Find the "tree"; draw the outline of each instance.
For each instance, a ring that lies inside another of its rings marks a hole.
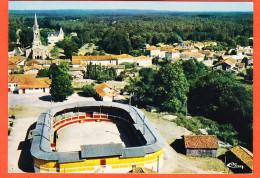
[[[71,40],[65,40],[64,47],[63,46],[64,53],[66,57],[67,58],[72,59],[72,55],[75,53],[78,53],[78,45],[75,41]]]
[[[53,59],[54,58],[55,59],[59,57],[59,51],[57,46],[53,46],[55,47],[50,51],[50,53]]]
[[[252,81],[253,81],[253,68],[251,67],[247,69],[246,70],[246,79]]]
[[[245,63],[245,69],[248,65],[248,58],[246,57],[244,57],[241,62],[241,63]]]
[[[168,63],[162,66],[159,70],[157,76],[156,74],[155,83],[156,86],[154,96],[155,94],[155,98],[154,102],[156,102],[159,106],[161,110],[169,111],[174,112],[184,112],[186,109],[187,94],[189,90],[189,85],[185,76],[180,62],[179,62],[172,63]]]
[[[48,77],[50,77],[50,73],[48,68],[46,68],[39,70],[39,72],[37,74],[37,78]]]
[[[209,118],[220,123],[228,123],[232,124],[238,133],[241,140],[250,145],[252,145],[252,130],[253,108],[253,94],[252,89],[249,89],[238,81],[236,79],[232,74],[228,73],[219,70],[215,70],[210,72],[206,75],[197,80],[193,87],[191,87],[187,97],[189,98],[188,105],[189,111],[191,114],[204,116]]]
[[[67,75],[62,74],[57,76],[52,79],[52,82],[50,86],[50,93],[54,100],[55,101],[63,101],[74,92],[71,82],[68,77]]]
[[[94,88],[94,83],[90,84],[86,84],[85,87],[84,85],[82,89],[84,93],[88,96],[94,96],[96,94],[96,90]]]

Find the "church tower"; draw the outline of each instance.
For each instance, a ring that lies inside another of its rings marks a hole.
[[[34,37],[33,40],[33,45],[39,46],[40,44],[41,46],[40,33],[39,25],[38,25],[36,13],[35,14],[35,19],[33,29],[34,36],[32,37]]]

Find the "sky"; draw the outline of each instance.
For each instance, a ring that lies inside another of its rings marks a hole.
[[[253,11],[253,2],[184,2],[171,1],[173,2],[165,1],[107,1],[9,1],[9,10],[42,10],[65,9],[131,9],[152,10],[156,10],[179,11],[192,11],[190,12],[199,11]]]

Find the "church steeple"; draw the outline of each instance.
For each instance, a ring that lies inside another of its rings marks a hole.
[[[35,18],[34,25],[33,27],[35,31],[38,27],[39,28],[37,20],[36,12],[35,14]]]
[[[41,45],[40,34],[39,25],[38,25],[36,13],[35,14],[35,19],[33,28],[34,34],[33,45]]]

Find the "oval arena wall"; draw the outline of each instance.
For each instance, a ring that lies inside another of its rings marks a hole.
[[[110,102],[97,101],[95,102],[91,102],[75,103],[56,107],[41,113],[36,124],[36,128],[30,133],[32,135],[31,146],[31,154],[33,158],[35,172],[59,172],[64,173],[69,172],[96,173],[100,172],[111,173],[120,173],[129,172],[133,167],[146,167],[158,172],[163,163],[163,151],[164,141],[155,128],[142,111],[135,107],[118,103]],[[120,143],[100,144],[90,145],[81,145],[81,151],[61,152],[57,152],[55,142],[56,133],[61,129],[75,123],[83,123],[85,122],[111,122],[125,126],[130,133],[130,137],[135,141],[135,147],[125,147]]]

